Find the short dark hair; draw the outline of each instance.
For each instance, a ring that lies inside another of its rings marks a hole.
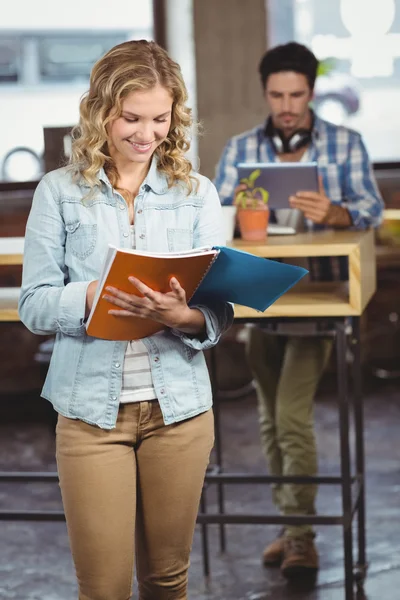
[[[314,88],[319,62],[313,53],[304,45],[295,42],[291,42],[286,44],[277,46],[267,51],[262,58],[259,65],[259,72],[263,88],[265,89],[268,77],[272,74],[284,71],[291,71],[305,75],[308,81],[311,90],[315,89]]]

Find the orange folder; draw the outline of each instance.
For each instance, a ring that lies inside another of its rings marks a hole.
[[[196,249],[189,252],[161,254],[155,254],[127,249],[120,249],[110,246],[105,260],[91,311],[86,326],[87,334],[93,337],[109,340],[131,340],[144,338],[164,329],[164,325],[149,319],[144,319],[137,317],[122,317],[108,314],[108,310],[119,308],[103,298],[106,286],[111,286],[131,294],[142,296],[134,285],[129,282],[128,277],[133,276],[139,279],[153,290],[165,293],[170,291],[170,278],[175,277],[186,292],[187,302],[191,298],[218,255],[218,250],[207,248]]]

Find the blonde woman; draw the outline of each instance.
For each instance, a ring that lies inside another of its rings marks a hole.
[[[34,334],[56,334],[55,346],[43,393],[59,413],[56,444],[59,478],[71,547],[79,584],[79,600],[127,600],[131,598],[135,556],[140,600],[187,599],[187,580],[190,552],[203,480],[213,442],[212,396],[203,350],[212,347],[232,322],[232,308],[223,302],[191,307],[179,282],[171,279],[171,290],[165,294],[155,292],[134,278],[130,284],[144,294],[142,298],[113,289],[107,291],[111,311],[119,311],[120,318],[149,317],[165,326],[163,332],[136,342],[112,342],[86,336],[85,321],[91,308],[101,266],[108,244],[151,251],[167,252],[223,243],[220,202],[212,182],[193,172],[185,153],[189,147],[190,110],[185,106],[187,95],[178,65],[155,42],[133,41],[116,46],[97,62],[92,71],[89,92],[81,101],[79,124],[74,132],[71,165],[46,174],[37,187],[27,225],[22,289],[19,308],[22,321]]]

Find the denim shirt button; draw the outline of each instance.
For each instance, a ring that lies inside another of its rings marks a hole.
[[[116,401],[117,400],[117,396],[113,396],[112,395],[111,400]]]
[[[124,234],[123,232],[123,237],[127,238],[128,236],[129,238],[129,235],[126,231]]]
[[[159,362],[159,358],[157,357],[155,357],[154,360],[155,362]]]
[[[144,239],[145,238],[145,234],[141,233],[143,234],[140,234],[139,238],[140,236],[140,239]]]
[[[163,396],[165,393],[165,389],[161,389],[160,392]]]
[[[143,210],[142,212],[142,209],[140,209],[136,212],[139,214],[142,214]]]
[[[125,206],[123,204],[119,204],[120,211],[121,210],[125,210]]]
[[[113,365],[117,368],[119,368],[120,367],[120,363],[117,362]]]

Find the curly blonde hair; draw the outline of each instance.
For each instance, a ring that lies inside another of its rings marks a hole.
[[[169,187],[178,182],[185,183],[189,194],[197,184],[197,180],[191,173],[193,164],[184,156],[190,147],[190,129],[192,125],[191,109],[186,107],[187,93],[179,65],[168,56],[167,52],[154,42],[143,40],[125,42],[114,47],[95,64],[91,73],[89,90],[80,102],[80,117],[78,125],[72,130],[72,149],[70,163],[76,177],[82,177],[92,190],[101,184],[98,178],[99,170],[104,167],[112,185],[117,187],[118,171],[108,149],[107,125],[121,115],[123,99],[131,92],[150,89],[159,84],[169,91],[173,100],[170,130],[167,137],[155,151],[158,157],[158,170],[166,175]]]

